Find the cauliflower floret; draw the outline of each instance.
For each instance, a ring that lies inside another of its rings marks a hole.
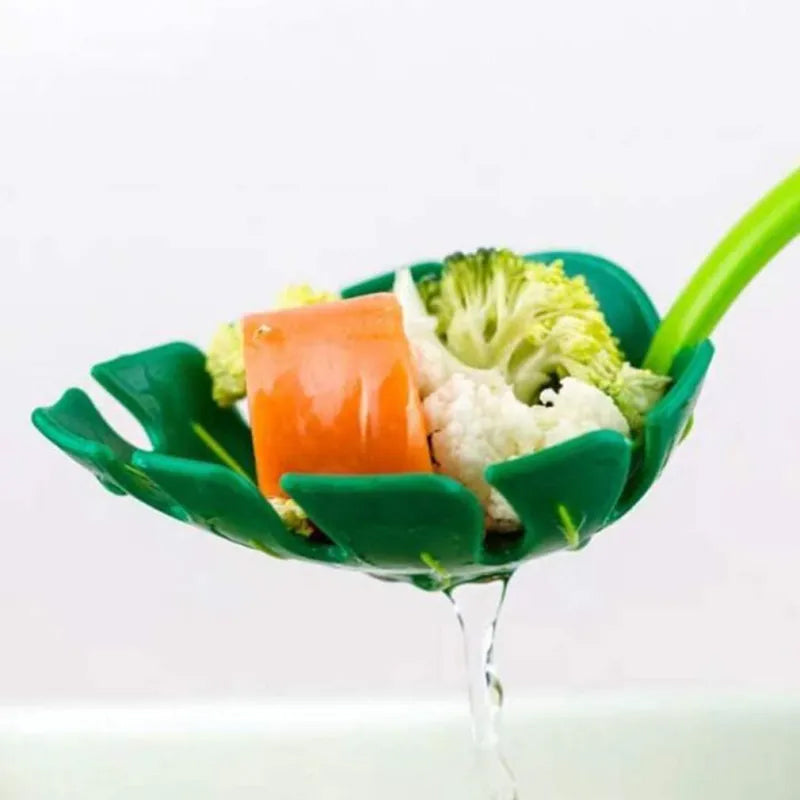
[[[616,431],[626,436],[630,436],[630,429],[627,421],[611,398],[597,388],[578,379],[567,377],[562,380],[558,392],[553,389],[544,390],[541,394],[540,401],[545,407],[540,416],[540,423],[544,430],[543,446],[548,447],[595,430],[608,429]]]
[[[487,527],[491,530],[518,526],[519,519],[505,498],[486,481],[484,473],[489,465],[531,453],[593,430],[610,429],[629,435],[628,424],[611,399],[596,388],[577,379],[565,377],[558,392],[551,389],[542,393],[542,405],[528,406],[517,399],[511,387],[502,382],[498,384],[481,383],[469,375],[455,373],[422,401],[436,469],[454,478],[474,492],[486,511]]]
[[[445,383],[452,374],[451,363],[443,349],[437,343],[424,338],[419,338],[416,340],[410,339],[411,352],[415,378],[417,387],[422,398],[426,397]]]
[[[537,417],[543,408],[529,407],[517,400],[512,389],[503,382],[498,385],[482,384],[465,375],[456,373],[422,402],[434,460],[439,471],[456,479],[473,491],[487,512],[488,522],[518,522],[515,513],[503,496],[486,482],[484,472],[488,465],[540,449],[543,441],[543,432]]]
[[[314,530],[304,510],[293,499],[276,497],[271,497],[267,499],[280,518],[289,529],[297,533],[307,536],[312,534]]]

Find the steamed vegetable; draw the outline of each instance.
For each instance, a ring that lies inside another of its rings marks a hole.
[[[518,517],[504,497],[486,481],[485,471],[490,465],[531,453],[594,430],[611,429],[627,436],[630,432],[628,424],[612,400],[600,390],[575,378],[565,378],[559,390],[547,389],[541,393],[542,404],[529,406],[519,401],[510,386],[481,384],[468,375],[456,373],[424,399],[423,404],[435,464],[438,470],[457,479],[475,493],[486,511],[486,525],[489,530],[516,528],[519,523]]]
[[[212,338],[206,357],[206,369],[212,380],[212,398],[222,407],[229,407],[246,396],[246,382],[244,352],[244,342],[241,322],[220,325]],[[318,291],[307,285],[288,286],[281,292],[276,303],[276,308],[294,308],[328,302],[338,299],[338,295],[327,291]],[[268,500],[285,525],[294,532],[305,536],[312,535],[314,527],[303,510],[295,501],[289,498],[267,496]]]
[[[270,497],[268,499],[273,508],[286,526],[293,532],[306,536],[312,535],[314,531],[314,527],[305,512],[296,501],[290,498],[278,497]]]
[[[606,387],[606,391],[613,399],[631,425],[632,429],[637,430],[642,427],[646,414],[659,401],[670,382],[670,378],[655,373],[649,370],[632,367],[629,363],[623,363],[612,382]]]
[[[218,327],[211,341],[206,357],[206,369],[212,380],[212,396],[216,403],[222,407],[230,407],[245,396],[246,390],[243,338],[241,323],[225,323]]]
[[[432,468],[419,394],[414,380],[409,345],[403,331],[400,306],[392,294],[382,293],[306,307],[266,312],[245,317],[243,326],[249,405],[259,487],[268,498],[285,496],[279,480],[285,473],[364,474],[430,472]]]
[[[279,296],[276,304],[276,308],[290,308],[306,306],[329,302],[339,299],[339,295],[323,290],[315,290],[310,285],[305,284],[290,286],[283,290]]]
[[[416,285],[409,269],[402,269],[395,274],[393,291],[402,309],[404,330],[412,351],[417,385],[423,399],[446,382],[454,374],[467,375],[476,382],[498,387],[505,386],[505,381],[498,371],[490,369],[481,369],[468,366],[457,358],[445,345],[436,333],[437,321],[435,317],[429,314],[422,300],[420,287]]]
[[[536,403],[542,390],[570,375],[613,395],[634,430],[639,428],[647,411],[659,398],[669,380],[627,364],[594,296],[582,276],[567,277],[559,260],[548,265],[530,262],[507,250],[482,249],[467,255],[458,253],[446,258],[440,279],[424,281],[419,288],[427,308],[436,319],[436,333],[452,354],[471,367],[496,370],[502,375],[520,401],[529,404]]]

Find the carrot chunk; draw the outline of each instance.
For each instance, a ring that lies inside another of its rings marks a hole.
[[[368,474],[433,471],[419,395],[415,384],[409,346],[403,331],[401,309],[392,294],[381,293],[318,305],[253,314],[244,317],[245,371],[259,487],[267,496],[285,496],[278,481],[287,472],[327,474]]]

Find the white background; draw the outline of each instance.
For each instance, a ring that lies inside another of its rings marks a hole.
[[[177,338],[204,343],[217,322],[270,302],[277,287],[299,277],[334,287],[394,266],[481,245],[585,249],[609,256],[635,272],[663,310],[707,251],[744,210],[800,160],[798,5],[790,0],[637,2],[469,2],[465,0],[288,0],[256,3],[192,0],[3,0],[0,4],[0,498],[0,701],[371,692],[430,694],[455,691],[461,682],[455,627],[444,599],[323,568],[270,561],[105,493],[32,430],[28,413],[73,384],[88,386],[87,367],[112,355]],[[783,252],[743,297],[715,335],[718,352],[700,404],[695,431],[643,505],[579,554],[552,557],[525,567],[514,581],[500,632],[499,655],[509,692],[669,684],[800,689],[800,528],[796,509],[799,430],[797,348],[800,245]],[[110,419],[140,443],[141,432],[94,389]]]

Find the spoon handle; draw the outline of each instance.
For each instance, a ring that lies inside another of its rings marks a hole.
[[[679,351],[706,339],[740,293],[756,274],[787,244],[800,233],[800,168],[774,188],[746,213],[708,256],[675,301],[657,329],[643,366],[666,375]]]

